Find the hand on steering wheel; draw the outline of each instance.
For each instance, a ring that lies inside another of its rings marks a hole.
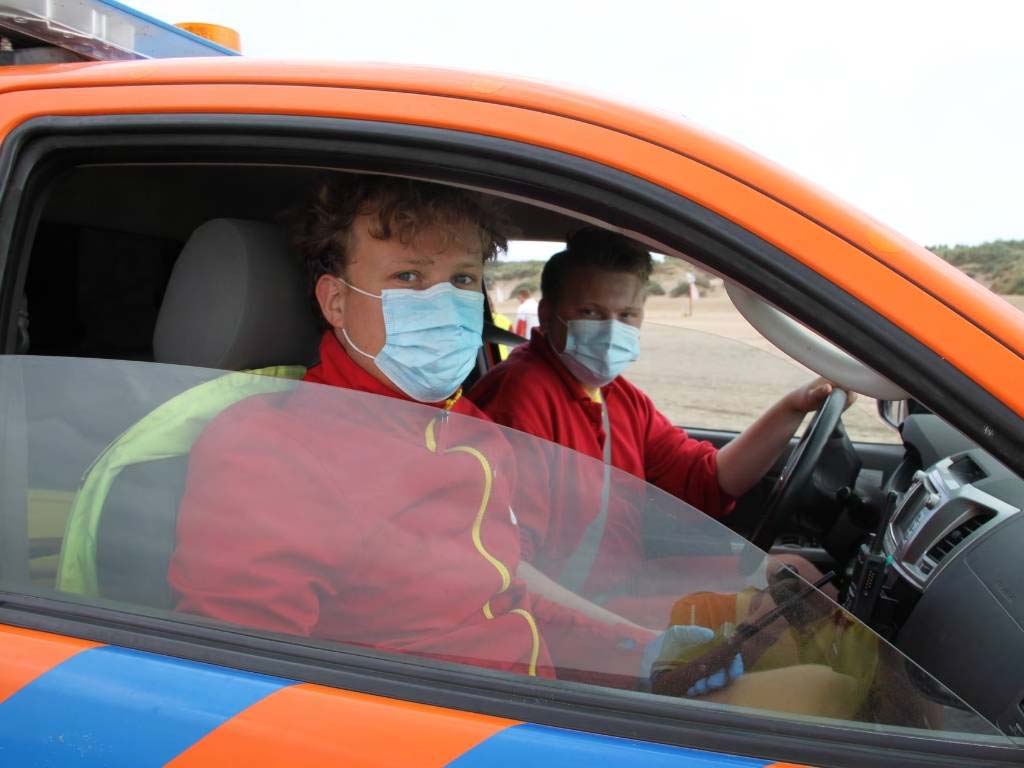
[[[765,552],[770,551],[783,521],[783,513],[801,493],[809,481],[829,439],[839,424],[850,399],[847,392],[838,388],[834,388],[816,412],[808,427],[789,456],[765,502],[764,509],[750,540],[759,549]]]

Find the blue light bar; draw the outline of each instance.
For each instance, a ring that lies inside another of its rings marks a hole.
[[[0,35],[6,30],[38,40],[42,43],[70,50],[90,60],[145,59],[208,56],[238,56],[237,52],[221,46],[142,13],[114,0],[14,0],[7,2],[0,0]]]

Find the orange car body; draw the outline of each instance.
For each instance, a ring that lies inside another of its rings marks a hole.
[[[0,75],[0,139],[25,120],[41,115],[99,115],[145,113],[246,113],[339,117],[430,126],[510,139],[586,158],[658,184],[728,218],[793,256],[872,308],[949,361],[1019,415],[1024,416],[1024,392],[1017,383],[1024,380],[1024,314],[920,246],[831,195],[749,151],[684,122],[531,82],[431,69],[218,59],[23,67]]]
[[[223,59],[194,59],[8,67],[0,72],[0,143],[25,122],[40,117],[194,113],[317,116],[434,127],[511,140],[583,158],[643,179],[698,203],[768,241],[875,311],[947,361],[1018,416],[1024,415],[1024,314],[921,247],[854,208],[761,157],[691,124],[529,81],[429,69]],[[316,685],[298,684],[284,686],[175,758],[174,765],[271,764],[405,764],[444,765],[518,723],[511,720],[380,698]],[[75,655],[96,650],[96,643],[0,625],[0,702]]]

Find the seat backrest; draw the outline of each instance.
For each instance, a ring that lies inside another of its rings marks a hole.
[[[231,370],[244,370],[277,365],[308,365],[316,359],[319,327],[303,285],[303,274],[297,259],[290,257],[285,230],[267,223],[234,219],[215,219],[202,224],[188,240],[171,274],[156,323],[153,342],[155,359],[159,362]]]
[[[62,590],[166,607],[171,599],[165,580],[189,450],[208,422],[227,407],[251,395],[282,391],[291,387],[314,358],[319,331],[306,298],[299,267],[289,256],[283,230],[260,222],[220,219],[202,224],[190,238],[173,270],[154,334],[155,357],[162,362],[260,373],[229,373],[176,395],[143,417],[106,448],[86,474],[72,504],[58,566],[57,587]]]

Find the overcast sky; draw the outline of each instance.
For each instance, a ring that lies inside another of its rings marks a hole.
[[[216,0],[125,0],[129,5],[166,21],[208,21],[236,28],[246,56],[395,62],[505,73],[556,82],[680,116],[729,137],[825,187],[923,244],[972,243],[1001,238],[1024,238],[1024,3],[1013,0],[859,2],[667,0],[467,2],[462,0],[351,2]]]

